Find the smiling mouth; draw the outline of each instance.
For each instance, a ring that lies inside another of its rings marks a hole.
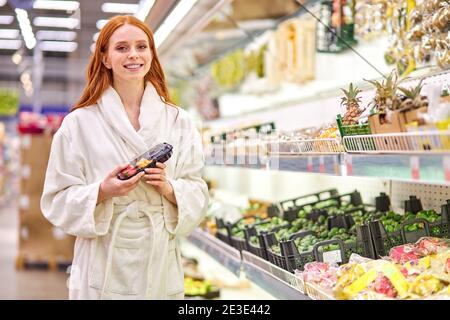
[[[129,65],[124,65],[125,68],[129,70],[135,70],[140,68],[144,65],[142,64],[127,64]]]

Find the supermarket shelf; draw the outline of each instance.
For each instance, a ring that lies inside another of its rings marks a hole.
[[[242,251],[242,259],[239,251],[200,229],[196,229],[187,239],[196,246],[207,253],[229,270],[238,276],[241,271],[241,266],[247,278],[276,298],[281,299],[289,299],[304,300],[309,298],[305,293],[304,285],[300,278],[246,251]]]
[[[343,147],[339,140],[334,138],[327,139],[305,139],[301,140],[279,141],[272,141],[265,144],[269,156],[280,155],[284,156],[305,155],[317,155],[338,154],[344,151]]]
[[[245,251],[242,251],[243,263],[243,267],[246,277],[278,299],[301,300],[311,300],[304,292],[304,286],[301,279],[290,273],[249,252]]]
[[[450,154],[450,131],[432,131],[428,132],[411,132],[403,133],[381,134],[372,135],[344,136],[343,141],[346,152],[351,153],[376,154],[378,153],[399,154]]]
[[[218,239],[214,237],[208,233],[200,229],[196,229],[189,237],[188,240],[198,247],[212,256],[216,260],[236,275],[239,275],[241,268],[241,256],[239,251],[234,248],[229,246]]]

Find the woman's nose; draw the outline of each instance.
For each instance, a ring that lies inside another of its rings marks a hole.
[[[131,48],[129,52],[129,58],[137,58],[138,56],[137,52],[135,48]]]

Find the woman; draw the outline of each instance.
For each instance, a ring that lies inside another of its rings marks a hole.
[[[163,72],[157,56],[152,33],[147,26],[132,16],[117,16],[109,21],[101,31],[88,67],[87,84],[80,99],[54,136],[41,203],[42,210],[47,219],[56,226],[77,237],[69,285],[69,298],[74,299],[178,299],[183,297],[184,281],[177,236],[188,235],[203,218],[208,202],[207,186],[201,178],[203,158],[200,136],[186,112],[171,104]],[[162,141],[173,145],[173,155],[167,162],[124,181],[115,176],[127,166],[127,162]]]

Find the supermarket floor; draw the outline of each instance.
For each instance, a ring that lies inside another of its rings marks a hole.
[[[55,299],[68,299],[68,294],[66,283],[68,274],[62,271],[34,270],[27,270],[19,271],[15,269],[15,260],[17,252],[18,228],[18,218],[17,209],[13,207],[0,208],[0,299],[34,299],[38,300]],[[183,242],[182,251],[191,257],[199,260],[199,269],[202,273],[226,285],[221,291],[221,295],[220,299],[237,299],[241,300],[250,299],[273,299],[273,297],[255,285],[244,279],[239,279],[233,274],[209,256],[194,246],[187,242]]]
[[[66,284],[67,274],[63,272],[42,270],[29,270],[17,271],[15,268],[15,261],[17,250],[18,233],[17,229],[18,223],[18,218],[17,209],[13,207],[5,207],[0,210],[0,299],[67,299],[68,295]]]

